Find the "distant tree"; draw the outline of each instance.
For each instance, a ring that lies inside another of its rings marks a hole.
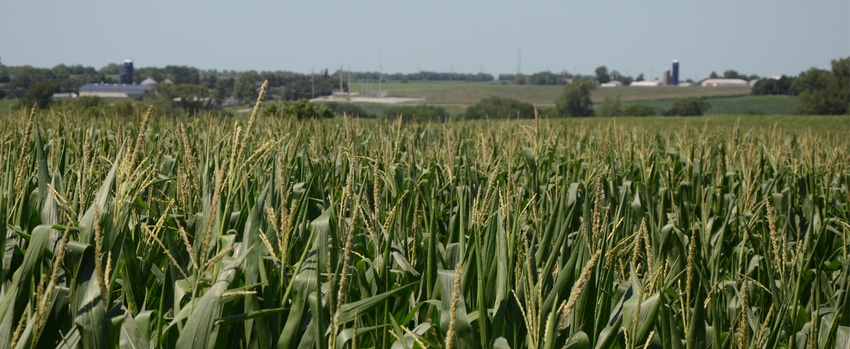
[[[734,70],[728,70],[724,72],[723,77],[723,78],[730,79],[740,79],[747,80],[748,76],[741,74]]]
[[[123,70],[124,69],[123,65],[120,65],[116,63],[111,63],[106,66],[102,67],[99,71],[101,74],[108,75],[115,75],[120,74]]]
[[[640,73],[635,80],[636,81],[645,81],[644,74],[642,73]]]
[[[235,83],[234,90],[234,97],[245,103],[249,103],[257,98],[256,84],[257,82],[257,73],[253,71],[241,72]]]
[[[621,116],[635,116],[639,117],[644,116],[652,116],[657,115],[656,110],[649,106],[637,104],[631,104],[633,105],[628,105],[622,108]]]
[[[709,103],[698,97],[686,97],[684,98],[680,98],[674,101],[672,108],[665,112],[665,115],[674,116],[700,116],[712,106]]]
[[[609,74],[609,76],[610,80],[615,81],[622,81],[623,76],[616,70],[612,70]]]
[[[21,108],[27,109],[36,106],[40,109],[47,109],[52,102],[52,96],[59,91],[59,86],[55,83],[51,81],[46,81],[35,84],[24,94],[19,103]]]
[[[284,102],[281,105],[281,114],[285,117],[295,118],[299,120],[310,119],[316,119],[331,118],[335,115],[326,105],[317,105],[305,99],[299,99],[299,100]]]
[[[534,106],[529,103],[510,98],[494,97],[489,97],[478,102],[467,109],[464,115],[465,119],[478,119],[491,118],[495,119],[518,118],[534,118]]]
[[[196,85],[201,83],[200,72],[197,68],[185,66],[172,66],[170,65],[163,68],[164,74],[176,84],[187,84]]]
[[[850,57],[840,59],[832,60],[831,65],[833,74],[839,79],[839,86],[842,88],[850,88]]]
[[[234,85],[236,80],[232,77],[229,77],[224,79],[218,79],[215,86],[213,90],[213,97],[219,104],[224,98],[233,96]]]
[[[621,82],[624,86],[627,86],[631,84],[634,80],[634,78],[630,76],[623,75],[619,72],[616,70],[612,70],[609,75],[611,81],[617,81]]]
[[[591,100],[591,93],[596,87],[596,83],[590,80],[586,80],[582,78],[578,78],[572,84],[566,85],[561,94],[555,102],[557,113],[562,116],[575,117],[594,116],[593,104]]]
[[[709,76],[710,79],[715,79],[719,78],[718,74],[716,72],[712,71]]]
[[[621,98],[619,95],[613,98],[611,97],[605,97],[602,103],[600,111],[600,115],[608,117],[621,115],[622,110],[621,109]]]
[[[517,74],[513,76],[513,81],[515,84],[522,85],[526,84],[526,79],[525,75],[521,74]]]
[[[10,80],[10,75],[9,77],[6,67],[2,65],[2,60],[0,57],[0,84],[4,83],[8,83]],[[6,94],[5,90],[0,89],[0,99],[4,98]]]
[[[791,86],[792,86],[794,79],[784,75],[778,79],[761,79],[756,82],[751,91],[751,95],[787,95],[792,94]]]
[[[799,102],[795,110],[796,114],[818,114],[835,115],[846,114],[850,109],[850,57],[832,61],[832,72],[813,68],[801,74],[792,83],[792,91],[799,93]]]
[[[140,68],[134,68],[134,83],[140,83],[146,79],[151,78],[159,83],[163,83],[166,78],[168,78],[165,71],[161,68],[153,67],[144,67]]]
[[[77,89],[79,86],[71,77],[68,67],[62,64],[56,66],[51,69],[52,81],[56,83],[59,86],[60,92],[69,92]]]
[[[609,82],[611,79],[610,75],[609,75],[607,67],[603,65],[604,66],[600,66],[595,69],[596,78],[597,80],[600,84]]]
[[[14,98],[19,98],[23,97],[24,93],[37,84],[41,82],[53,81],[53,77],[52,73],[49,69],[39,68],[35,68],[28,65],[15,68],[10,72],[12,76],[7,85],[8,94]]]
[[[526,77],[526,83],[533,85],[563,85],[566,81],[566,77],[563,75],[565,74],[557,75],[549,71],[541,71],[543,72],[538,72]]]
[[[215,109],[216,105],[211,92],[205,85],[183,84],[164,84],[158,87],[161,97],[173,103],[175,107],[179,107],[185,111],[190,115],[195,115],[204,111]]]
[[[218,81],[218,77],[214,74],[205,74],[201,79],[201,84],[205,86],[209,89],[214,89],[216,86]]]

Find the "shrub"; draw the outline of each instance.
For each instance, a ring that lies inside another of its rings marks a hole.
[[[703,115],[703,113],[711,107],[709,103],[697,97],[687,97],[683,98],[680,98],[674,101],[672,107],[664,114],[670,116],[698,116]]]
[[[635,116],[639,117],[646,116],[653,116],[657,115],[656,109],[646,105],[634,104],[632,105],[628,105],[622,108],[622,116]]]
[[[449,116],[448,112],[444,108],[440,107],[419,105],[420,106],[400,106],[387,109],[384,113],[384,117],[388,119],[394,119],[401,116],[404,121],[425,122],[444,122],[448,120]]]
[[[374,114],[370,114],[365,110],[359,106],[352,103],[329,102],[323,104],[335,114],[340,116],[345,115],[350,117],[361,118],[373,118],[376,116]]]
[[[529,103],[510,98],[494,97],[489,97],[478,102],[468,108],[464,116],[467,119],[478,119],[491,118],[496,119],[519,118],[534,118],[534,106]]]
[[[282,116],[293,117],[299,120],[310,119],[316,119],[331,118],[335,115],[327,106],[315,104],[305,99],[301,99],[293,101],[281,103],[281,110]]]
[[[618,95],[616,98],[607,97],[603,100],[602,105],[600,112],[600,115],[609,117],[612,116],[617,116],[622,115],[621,104],[621,97]]]

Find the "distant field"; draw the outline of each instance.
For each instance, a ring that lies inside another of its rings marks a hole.
[[[614,117],[610,118],[600,117],[567,119],[567,122],[594,127],[609,127],[614,125],[643,132],[681,132],[688,133],[705,131],[709,134],[729,134],[737,127],[741,133],[753,132],[757,134],[763,134],[776,132],[800,135],[810,134],[824,138],[843,138],[850,137],[850,116],[845,115],[833,116],[775,115],[709,115],[700,117]]]
[[[643,104],[658,109],[669,109],[675,99],[683,97],[702,97],[707,99],[712,107],[707,111],[707,115],[744,114],[785,115],[793,114],[798,98],[787,96],[749,96],[749,88],[730,87],[722,88],[706,88],[698,86],[684,87],[666,87],[633,87],[597,88],[592,94],[592,101],[598,106],[607,97],[613,98],[619,96],[624,104]],[[546,86],[503,84],[497,82],[485,83],[461,82],[391,82],[382,84],[381,88],[388,91],[391,96],[426,98],[423,102],[406,103],[407,105],[426,104],[445,108],[452,115],[462,114],[467,108],[483,99],[494,96],[516,99],[536,105],[542,110],[553,108],[555,100],[562,91],[564,86]],[[379,115],[395,105],[373,103],[357,103],[369,113]],[[14,101],[3,98],[0,102],[0,115],[9,114]],[[378,89],[378,84],[352,83],[352,91],[359,92],[366,88]],[[235,112],[249,112],[250,108],[241,106],[230,109]]]
[[[541,106],[553,105],[554,101],[563,90],[563,86],[546,86],[503,84],[495,82],[491,83],[445,82],[412,82],[406,83],[390,82],[382,84],[381,88],[388,91],[391,96],[406,97],[420,97],[425,98],[427,104],[436,105],[459,105],[464,106],[474,104],[485,98],[495,96],[512,98]],[[706,88],[698,86],[686,87],[665,86],[667,87],[633,87],[599,88],[594,91],[592,98],[595,103],[601,102],[604,98],[620,96],[623,101],[663,100],[667,99],[671,100],[682,97],[717,97],[744,96],[750,93],[750,88],[729,87],[719,88]],[[357,92],[365,88],[377,88],[377,84],[352,83],[352,91]]]
[[[702,97],[707,99],[712,106],[707,115],[738,114],[753,114],[782,115],[793,114],[797,101],[797,97],[781,96],[749,96],[750,89],[738,87],[707,88],[699,86],[683,87],[663,86],[661,87],[633,87],[597,88],[592,94],[592,100],[597,106],[606,98],[620,97],[624,104],[643,104],[658,109],[669,109],[675,99],[685,97]],[[406,83],[390,82],[382,84],[381,88],[388,91],[391,96],[406,97],[425,97],[423,104],[445,107],[452,115],[460,114],[469,106],[485,98],[494,96],[512,98],[534,104],[545,110],[554,106],[554,101],[563,90],[563,86],[541,86],[492,83],[448,82],[412,82]],[[359,104],[371,113],[378,114],[390,106],[377,104]],[[353,83],[352,90],[356,92],[366,87],[377,88],[377,85]]]
[[[748,114],[783,115],[787,115],[794,114],[794,109],[798,100],[796,96],[738,96],[734,97],[718,97],[705,99],[711,104],[711,108],[705,113],[709,115]],[[651,100],[624,102],[625,105],[634,104],[646,105],[661,110],[668,109],[672,106],[674,99],[663,99],[661,100]]]
[[[716,114],[755,114],[778,115],[785,115],[794,114],[794,110],[798,102],[797,96],[744,96],[742,97],[716,98],[707,100],[713,106],[708,110],[707,114],[711,115]]]

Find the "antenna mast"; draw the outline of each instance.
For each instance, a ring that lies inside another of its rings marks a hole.
[[[518,49],[517,58],[517,62],[516,75],[520,75],[521,73],[521,48]]]

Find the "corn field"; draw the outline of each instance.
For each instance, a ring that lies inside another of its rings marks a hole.
[[[850,348],[850,275],[848,245],[850,230],[850,141],[783,132],[686,130],[671,132],[613,126],[598,128],[563,120],[457,122],[446,124],[404,124],[399,121],[337,119],[309,121],[264,117],[258,111],[262,95],[251,118],[175,118],[165,115],[84,115],[32,110],[4,123],[0,137],[0,216],[6,223],[0,294],[0,348],[603,348]]]

